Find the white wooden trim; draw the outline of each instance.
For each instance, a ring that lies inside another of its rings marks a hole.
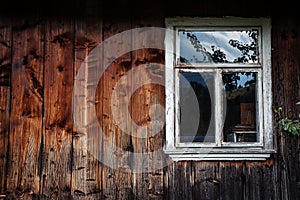
[[[172,31],[168,31],[168,28],[166,32],[165,43],[165,49],[166,47],[165,56],[165,87],[166,103],[165,107],[166,123],[166,139],[164,149],[167,150],[175,149],[174,144],[175,143],[174,136],[175,132],[174,121],[175,114],[174,99],[174,63],[173,57],[174,55],[172,51],[174,48],[174,36]]]
[[[261,147],[262,149],[263,145],[261,142],[222,142],[221,146],[224,147],[240,147],[244,148],[251,147]]]
[[[215,128],[215,137],[217,146],[219,147],[222,145],[223,135],[223,125],[224,119],[223,121],[224,115],[223,108],[222,104],[223,104],[222,82],[221,77],[221,70],[219,69],[217,69],[217,71],[215,75],[215,101],[214,99],[215,105]]]
[[[265,148],[268,149],[272,149],[274,148],[273,139],[273,124],[272,97],[272,85],[271,58],[271,21],[265,21],[265,26],[263,27],[262,34],[262,39],[265,41],[262,46],[263,48],[263,68],[262,79],[263,100],[263,110],[264,114],[263,119],[264,134]]]
[[[237,31],[241,30],[245,31],[247,30],[252,31],[250,30],[255,30],[257,29],[259,33],[261,28],[259,25],[254,26],[250,25],[251,26],[232,25],[227,24],[227,25],[222,26],[218,25],[213,26],[209,25],[197,26],[188,26],[180,25],[176,26],[175,30],[178,31],[216,31],[216,27],[217,29],[217,31]],[[213,20],[215,20],[214,18]]]
[[[175,72],[175,98],[175,145],[177,147],[215,147],[217,143],[216,139],[216,135],[215,137],[215,141],[214,143],[210,142],[180,142],[180,94],[180,87],[179,78],[180,72],[188,72],[193,73],[191,72],[198,73],[212,73],[213,76],[216,77],[216,69],[203,69],[200,71],[196,69],[182,69],[177,68],[174,70]],[[211,94],[214,99],[214,103],[215,101],[215,94]],[[216,121],[212,123],[214,123],[214,127],[216,127]],[[216,116],[216,113],[214,113],[214,116]]]
[[[180,143],[180,110],[180,78],[179,71],[177,70],[175,71],[174,69],[175,73],[175,106],[175,146],[178,147],[179,147]]]
[[[264,161],[268,158],[269,158],[271,154],[262,154],[258,153],[250,154],[245,154],[241,153],[235,154],[213,154],[209,153],[211,154],[183,154],[179,155],[175,154],[171,154],[169,155],[172,160],[176,162],[181,161],[191,160],[194,161],[212,161],[216,160],[233,161],[245,160],[256,161]]]
[[[255,104],[257,105],[256,108],[257,112],[256,121],[256,125],[258,133],[259,134],[257,138],[259,138],[259,142],[262,146],[264,143],[264,135],[266,134],[264,131],[264,124],[263,124],[265,113],[264,115],[263,104],[263,96],[262,77],[261,70],[259,70],[259,72],[257,74],[256,98],[257,103]]]
[[[182,147],[184,148],[178,148],[174,150],[169,150],[165,152],[168,154],[176,154],[180,155],[187,154],[210,154],[208,153],[217,154],[240,154],[238,153],[247,154],[253,154],[258,153],[267,154],[271,154],[276,153],[276,151],[272,149],[264,149],[261,147],[250,147],[246,148],[242,147],[218,147],[214,146],[217,148],[206,147],[196,148]]]
[[[263,66],[260,64],[242,63],[208,63],[193,63],[189,64],[179,63],[180,64],[175,67],[178,68],[260,68]]]

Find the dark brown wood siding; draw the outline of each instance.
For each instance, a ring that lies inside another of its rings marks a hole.
[[[103,3],[89,2],[82,8],[86,16],[82,15],[74,17],[24,17],[0,20],[0,198],[15,199],[168,199],[275,199],[300,199],[300,141],[274,129],[276,147],[278,152],[266,161],[260,162],[254,161],[174,162],[167,165],[163,154],[155,156],[162,157],[156,164],[162,168],[149,172],[143,172],[140,166],[154,167],[150,160],[134,160],[130,153],[156,152],[164,147],[164,129],[151,136],[149,130],[145,131],[146,138],[133,137],[128,132],[136,135],[133,123],[146,126],[151,122],[151,112],[158,108],[157,104],[165,105],[164,87],[158,84],[148,84],[135,88],[147,80],[164,80],[164,69],[158,65],[153,67],[153,63],[164,64],[164,50],[146,48],[131,51],[117,58],[110,58],[110,52],[123,50],[112,49],[110,44],[104,44],[104,48],[99,52],[98,71],[106,60],[115,59],[103,74],[98,83],[90,83],[97,87],[94,105],[99,123],[103,130],[103,135],[93,135],[88,138],[80,132],[73,121],[74,117],[72,99],[73,85],[79,69],[84,60],[95,47],[108,38],[124,31],[129,31],[134,28],[151,26],[164,28],[164,17],[180,15],[207,16],[235,15],[240,16],[252,16],[250,11],[243,9],[236,11],[230,7],[229,11],[216,13],[211,5],[204,4],[202,15],[195,7],[184,5],[170,12],[166,4],[146,5],[145,13],[140,7],[131,7],[127,13],[121,8],[116,9],[126,17],[114,16],[105,10],[106,16],[100,17],[98,11]],[[284,18],[276,17],[271,14],[277,10],[266,9],[266,14],[262,6],[254,16],[272,16],[272,71],[274,106],[282,105],[285,114],[296,118],[295,110],[300,111],[295,102],[300,99],[300,23],[296,17],[290,16]],[[128,109],[132,120],[125,117],[126,127],[120,128],[113,117],[111,108],[112,104],[121,110]],[[118,158],[115,170],[105,165],[100,161],[111,157]],[[112,103],[112,94],[119,82],[123,93],[118,94],[118,101]],[[131,34],[129,41],[134,49],[134,40],[144,41],[140,35]],[[164,35],[152,39],[154,43],[164,44]],[[119,149],[110,155],[101,153],[115,147]],[[141,65],[146,69],[132,74],[132,71]],[[86,128],[92,132],[100,128],[92,125]],[[141,9],[140,18],[135,16],[139,12],[134,8]],[[132,94],[129,100],[125,94]],[[221,3],[217,10],[222,10]],[[122,5],[126,8],[125,0]],[[86,75],[93,77],[93,73]],[[100,159],[93,155],[98,154]]]

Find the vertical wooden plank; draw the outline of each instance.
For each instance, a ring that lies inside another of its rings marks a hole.
[[[45,112],[44,121],[45,125],[44,142],[42,189],[42,194],[44,198],[59,199],[69,199],[71,195],[71,177],[72,155],[72,131],[73,127],[72,120],[72,101],[74,53],[74,25],[72,20],[62,19],[52,19],[46,24],[45,67],[45,85],[44,106]]]
[[[133,96],[132,107],[132,114],[134,120],[137,125],[147,127],[147,138],[135,138],[136,140],[137,149],[145,154],[149,154],[148,161],[148,173],[143,173],[140,178],[147,180],[149,184],[146,184],[141,180],[137,182],[142,184],[142,190],[148,193],[150,199],[159,199],[163,198],[163,166],[166,166],[165,156],[162,151],[164,142],[164,129],[162,124],[165,124],[164,117],[165,98],[164,87],[164,53],[163,49],[151,49],[146,45],[149,44],[164,47],[164,34],[161,33],[153,34],[146,38],[142,36],[143,32],[141,30],[141,35],[137,34],[133,34],[133,49],[137,43],[145,45],[145,49],[133,51],[133,65],[134,73],[133,77],[139,77],[133,81],[133,88],[141,87],[134,93],[139,95]],[[133,19],[133,28],[154,27],[163,27],[163,22],[160,18],[142,19]],[[155,128],[150,127],[150,123],[154,124]],[[142,84],[146,82],[151,84]]]
[[[170,200],[175,199],[175,195],[174,197],[175,192],[175,188],[174,183],[175,183],[174,176],[174,168],[176,164],[176,163],[172,162],[174,163],[170,163],[167,167],[164,168],[164,199]]]
[[[286,32],[285,27],[282,26],[283,21],[276,18],[272,22],[272,42],[273,46],[272,57],[272,62],[273,94],[274,102],[275,106],[281,105],[285,102],[284,85],[284,78],[285,74],[283,72],[284,67],[286,58],[287,48]],[[276,137],[277,140],[276,147],[279,154],[280,155],[276,156],[277,160],[276,164],[278,180],[280,181],[277,187],[278,195],[278,199],[288,199],[287,179],[285,163],[283,160],[285,156],[283,157],[285,150],[284,138],[286,137],[282,132],[275,129]]]
[[[284,105],[285,115],[291,118],[295,119],[299,119],[300,106],[296,106],[296,102],[300,100],[299,91],[300,91],[299,74],[300,57],[298,53],[296,53],[300,51],[299,42],[299,37],[296,36],[299,35],[300,31],[299,25],[300,25],[299,21],[295,19],[290,19],[286,25],[285,23],[285,27],[288,27],[287,38],[288,43],[287,50],[287,54],[288,58],[286,61],[286,65],[284,69],[285,78],[285,82],[284,89],[285,87]],[[292,137],[286,133],[282,133],[288,135],[285,142],[286,154],[286,166],[289,183],[288,187],[290,199],[295,199],[299,198],[300,192],[299,190],[300,186],[300,165],[299,154],[300,140]]]
[[[255,165],[251,165],[253,166],[247,166],[248,170],[247,179],[248,180],[247,183],[249,188],[249,192],[247,194],[246,192],[246,197],[250,199],[264,199],[263,196],[263,191],[261,190],[263,186],[263,181],[262,177],[263,177],[261,166]]]
[[[195,181],[193,191],[193,196],[194,198],[205,199],[209,200],[210,199],[219,199],[220,197],[220,188],[219,190],[220,184],[219,167],[219,163],[217,162],[193,162],[195,173]]]
[[[262,183],[263,199],[269,198],[267,199],[278,199],[277,193],[276,192],[277,182],[276,178],[277,176],[275,173],[276,171],[274,167],[274,159],[271,159],[266,162],[264,162],[262,167],[263,171],[263,181]],[[298,196],[299,198],[299,195]]]
[[[192,162],[183,161],[181,162],[176,163],[174,171],[175,179],[174,177],[175,193],[175,199],[191,199],[196,198],[192,196],[193,194],[192,192],[194,184],[194,178],[193,167],[191,163]]]
[[[276,189],[277,185],[275,180],[276,174],[274,174],[275,170],[274,169],[274,159],[270,159],[264,162],[245,161],[243,165],[243,174],[245,177],[245,186],[246,186],[243,192],[244,192],[244,198],[251,199],[278,199],[278,197],[276,193]]]
[[[6,191],[6,176],[7,168],[6,170],[7,159],[9,132],[9,125],[10,103],[10,93],[11,79],[10,81],[11,73],[11,32],[11,26],[9,20],[5,21],[3,20],[0,24],[0,148],[0,194],[4,194]]]
[[[7,168],[6,170],[7,158],[8,145],[9,129],[9,110],[10,92],[10,88],[8,87],[4,87],[0,86],[0,147],[1,145],[0,152],[0,194],[4,194],[6,191],[6,176]]]
[[[163,111],[164,103],[164,61],[163,50],[155,49],[149,49],[149,44],[157,44],[163,47],[164,35],[154,34],[146,38],[143,35],[143,30],[140,35],[138,31],[132,36],[133,40],[133,49],[144,44],[145,48],[133,51],[132,55],[133,63],[132,86],[133,94],[131,102],[132,112],[132,116],[133,122],[137,125],[132,128],[133,142],[133,148],[136,153],[142,154],[143,160],[137,157],[134,161],[134,171],[136,172],[134,175],[134,192],[137,198],[163,198],[163,168],[164,162],[162,150],[163,144],[163,129],[160,123],[164,123],[164,114],[160,115]],[[162,22],[156,19],[148,20],[142,20],[134,19],[132,27],[135,28],[162,26]],[[157,128],[152,129],[150,123],[154,123]],[[150,119],[154,114],[156,119]]]
[[[278,96],[281,92],[281,87],[278,87],[278,76],[282,76],[278,73],[280,67],[278,67],[280,55],[279,56],[278,42],[279,36],[278,32],[278,28],[276,24],[276,20],[272,19],[272,28],[271,32],[272,38],[271,36],[272,50],[272,58],[271,62],[272,66],[272,84],[273,92],[272,90],[273,96],[273,106],[278,106],[278,100],[279,102]],[[281,158],[280,160],[277,153],[274,156],[275,161],[274,165],[274,169],[275,173],[274,172],[275,177],[274,178],[277,183],[275,189],[275,195],[277,199],[282,199],[281,197],[283,193],[279,191],[281,190],[281,184],[279,180],[283,180],[281,178],[281,172],[279,172],[280,166],[280,162]],[[281,136],[278,130],[274,128],[273,139],[274,137],[274,148],[277,152],[281,152],[279,145],[280,138]],[[275,94],[274,89],[277,86],[276,90],[277,92]],[[275,122],[276,120],[273,115],[273,121]]]
[[[114,199],[125,199],[132,198],[130,165],[130,158],[128,158],[129,151],[131,150],[130,133],[130,119],[125,118],[125,126],[121,128],[117,125],[118,117],[114,116],[111,109],[111,105],[116,107],[116,110],[121,109],[119,110],[130,109],[127,107],[123,107],[128,105],[128,98],[126,95],[130,95],[130,85],[131,83],[130,78],[125,79],[120,85],[118,82],[129,71],[131,66],[131,58],[130,49],[126,49],[131,39],[123,36],[124,35],[117,35],[121,42],[117,49],[113,41],[106,42],[104,45],[104,63],[113,62],[105,71],[100,81],[100,87],[103,87],[103,101],[102,99],[103,107],[102,120],[103,134],[103,155],[102,160],[112,160],[111,166],[103,165],[102,185],[103,183],[103,198]],[[111,19],[104,19],[104,40],[121,32],[130,29],[131,24],[129,20]],[[117,82],[124,92],[116,94],[117,99],[112,99],[112,94]],[[112,53],[115,55],[123,51],[129,52],[117,58],[111,57]]]
[[[11,20],[6,19],[2,19],[0,23],[0,86],[11,86],[11,45],[12,47],[11,40],[12,35],[11,30]]]
[[[73,147],[73,157],[72,180],[72,192],[74,199],[101,199],[101,186],[102,176],[101,171],[102,169],[101,164],[96,155],[100,153],[102,149],[102,140],[96,120],[92,125],[87,123],[93,120],[89,119],[81,119],[86,121],[86,127],[84,127],[86,131],[84,134],[78,132],[76,124],[74,124]],[[80,19],[76,20],[76,33],[75,54],[76,58],[75,63],[75,76],[80,67],[86,68],[85,80],[84,81],[86,85],[86,102],[76,102],[83,104],[89,101],[92,97],[89,91],[90,86],[96,88],[98,84],[96,75],[97,71],[101,70],[102,52],[97,52],[97,56],[95,60],[96,64],[88,67],[88,62],[91,62],[88,57],[90,52],[98,45],[102,42],[102,20],[93,20],[90,18],[84,19],[86,20]],[[73,113],[79,117],[84,113],[84,117],[88,118],[90,109],[95,109],[95,105],[98,112],[102,114],[102,105],[93,101],[91,108],[87,108],[79,113]],[[95,94],[99,97],[95,99],[99,99],[101,91]],[[77,104],[72,106],[78,106]]]
[[[135,195],[136,199],[149,199],[149,195],[148,191],[149,187],[149,174],[147,171],[149,163],[149,157],[147,157],[148,149],[148,130],[143,128],[148,126],[150,119],[149,115],[150,103],[150,93],[151,85],[143,85],[145,80],[150,80],[149,76],[146,72],[146,70],[140,70],[138,69],[131,73],[133,78],[132,83],[132,90],[133,94],[131,102],[131,114],[133,122],[138,126],[132,127],[132,142],[134,153],[140,154],[142,155],[142,159],[136,156],[133,159],[133,165],[132,167],[135,173],[133,175],[133,191]],[[142,50],[137,50],[132,53],[132,58],[133,62],[132,66],[133,70],[140,67],[139,65],[147,64],[147,61],[143,59],[145,56],[143,48]],[[133,43],[133,49],[135,49],[135,42],[141,42],[142,38],[137,35],[133,35],[134,40]],[[133,24],[134,29],[135,24]]]
[[[295,91],[299,91],[297,92],[299,93],[295,94],[295,100],[300,101],[300,66],[299,68],[300,62],[300,57],[298,53],[300,49],[300,36],[299,38],[300,30],[300,23],[297,19],[293,30],[294,35],[293,33],[294,42],[296,43],[294,51],[295,52],[295,60],[297,60],[294,67],[295,73],[296,74],[295,77],[294,81],[297,83],[297,88],[295,88]],[[297,151],[296,151],[294,168],[296,176],[295,181],[295,186],[296,184],[295,191],[295,197],[299,197],[300,195],[300,141],[298,138],[298,142],[296,139],[296,147]],[[296,106],[297,113],[300,114],[300,105]],[[297,114],[294,111],[294,116],[295,118]],[[297,35],[298,37],[295,36]]]
[[[274,102],[275,106],[283,106],[283,116],[296,117],[297,113],[295,111],[297,108],[295,104],[298,99],[299,101],[299,72],[300,74],[299,65],[299,56],[297,52],[299,51],[299,37],[296,36],[300,33],[299,23],[300,22],[290,17],[284,19],[275,17],[273,20],[272,37],[273,50],[272,54],[273,74],[273,84]],[[299,154],[295,149],[299,148],[300,145],[299,140],[296,140],[280,130],[277,130],[277,149],[278,153],[276,156],[276,161],[277,174],[279,182],[278,187],[278,198],[285,199],[290,199],[297,198],[299,194],[297,186],[300,182],[300,177],[299,162]],[[289,175],[293,173],[293,176]]]
[[[12,89],[11,110],[10,125],[9,148],[8,178],[7,183],[7,192],[16,197],[24,196],[25,199],[39,195],[40,171],[39,159],[40,154],[42,130],[43,90],[43,57],[44,53],[43,48],[44,43],[43,28],[42,22],[37,19],[28,19],[28,21],[22,20],[15,24],[13,31],[12,76]]]
[[[111,88],[104,87],[104,99],[106,99],[107,93],[111,89],[109,101],[112,109],[119,112],[111,112],[110,116],[113,121],[113,125],[114,139],[112,142],[116,149],[112,153],[115,160],[115,167],[114,171],[116,192],[114,197],[117,199],[132,199],[131,178],[130,159],[129,154],[131,150],[131,142],[130,138],[131,128],[131,122],[130,117],[126,115],[130,109],[129,105],[131,89],[130,87],[131,83],[130,68],[131,70],[131,56],[130,49],[126,49],[131,41],[131,37],[126,37],[121,33],[131,28],[131,21],[127,20],[115,21],[115,19],[111,19],[107,21],[113,25],[109,28],[107,33],[111,36],[116,36],[122,43],[120,49],[116,51],[110,44],[104,47],[105,51],[105,61],[113,58],[109,58],[109,51],[112,50],[115,52],[123,51],[127,52],[114,60],[112,65],[109,67],[108,71],[112,72],[111,76],[106,76],[107,74],[103,77],[105,82],[109,81],[113,87]],[[103,114],[106,114],[107,105],[104,100]],[[103,124],[106,128],[107,122],[104,117]],[[120,33],[120,35],[116,34]],[[107,38],[107,34],[105,38]]]
[[[221,176],[220,183],[220,199],[226,199],[230,200],[233,199],[237,200],[244,199],[244,197],[248,195],[247,194],[244,196],[245,193],[244,188],[245,181],[246,177],[247,176],[243,174],[243,166],[242,162],[221,162],[220,165],[220,178]]]

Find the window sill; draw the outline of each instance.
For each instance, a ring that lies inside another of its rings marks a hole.
[[[238,151],[224,152],[213,151],[206,154],[204,149],[203,151],[196,153],[198,152],[188,153],[183,153],[183,151],[165,151],[173,161],[226,161],[240,161],[244,160],[255,161],[264,161],[271,157],[272,154],[277,153],[273,150],[244,151],[236,152]]]

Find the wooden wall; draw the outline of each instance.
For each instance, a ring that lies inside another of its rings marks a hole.
[[[156,49],[143,49],[130,52],[118,58],[108,67],[98,83],[95,104],[98,120],[106,135],[93,136],[94,141],[100,141],[100,145],[95,145],[91,148],[93,152],[105,151],[107,142],[111,142],[123,150],[110,155],[119,157],[119,170],[109,168],[94,158],[87,149],[87,145],[94,145],[78,132],[73,120],[72,90],[76,74],[83,60],[95,46],[111,36],[136,27],[151,26],[164,27],[164,15],[171,15],[167,12],[159,13],[165,7],[158,7],[157,15],[142,18],[130,17],[59,17],[3,17],[0,21],[0,198],[13,199],[167,199],[270,199],[295,200],[300,198],[300,141],[275,130],[275,141],[278,152],[265,162],[240,161],[236,162],[178,162],[165,166],[167,161],[162,158],[159,163],[163,168],[147,173],[137,173],[140,160],[132,160],[128,152],[149,152],[161,149],[164,143],[164,131],[145,139],[130,136],[124,132],[131,130],[133,122],[146,125],[150,123],[149,110],[152,104],[160,104],[164,106],[164,87],[152,84],[143,86],[133,93],[128,109],[134,121],[128,119],[127,130],[121,130],[115,123],[110,106],[112,93],[116,84],[125,74],[142,64],[157,63],[164,64],[164,52]],[[294,16],[284,18],[272,17],[272,62],[274,106],[283,104],[285,114],[295,117],[295,102],[300,99],[300,23]],[[121,85],[126,92],[133,92],[134,85],[145,79],[151,80],[156,78],[164,79],[164,68],[150,68],[137,76],[141,79],[128,80]],[[102,60],[111,59],[109,53],[112,49],[104,47],[100,56]],[[159,38],[153,38],[153,42],[163,43],[163,35]],[[138,35],[132,35],[133,39],[144,40]],[[172,15],[181,14],[174,11]],[[91,10],[84,8],[86,13]],[[151,162],[143,164],[150,166]],[[120,108],[125,105],[117,104]],[[217,14],[211,11],[212,16]],[[86,7],[92,8],[94,4]],[[89,127],[93,131],[95,127]]]

